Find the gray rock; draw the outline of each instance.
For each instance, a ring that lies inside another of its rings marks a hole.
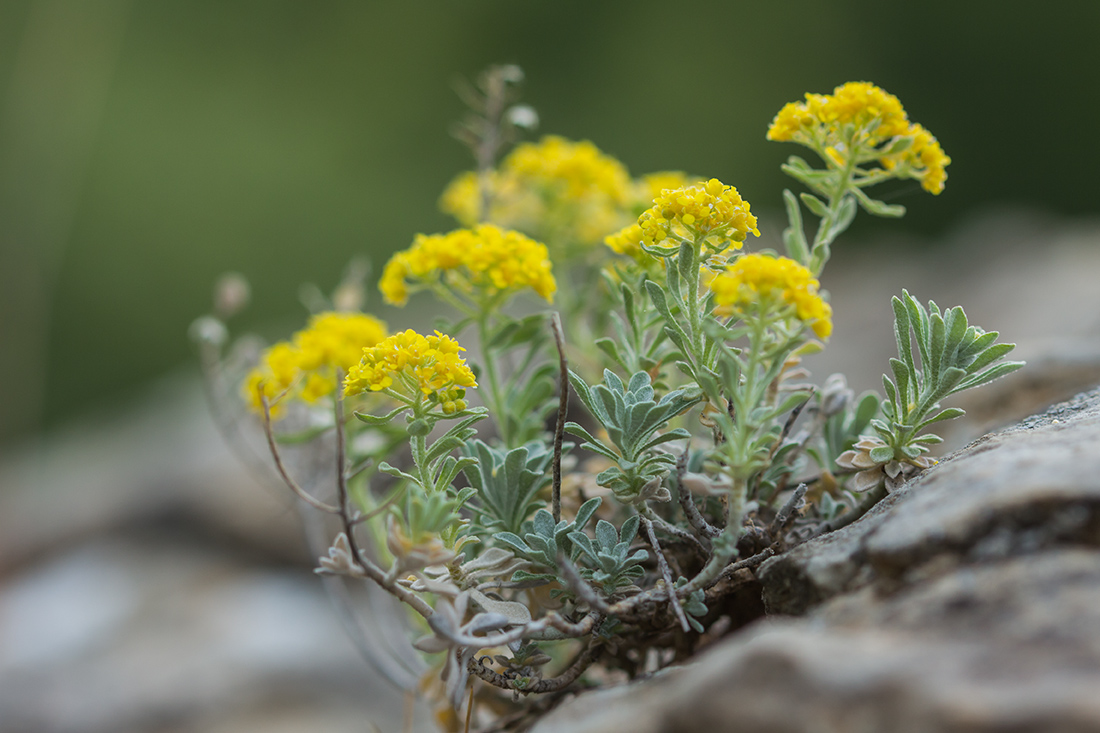
[[[4,732],[111,733],[116,731],[273,730],[271,717],[300,721],[304,727],[336,731],[363,731],[373,722],[388,731],[401,728],[400,705],[392,705],[393,693],[363,662],[333,614],[331,604],[316,577],[295,568],[253,566],[174,542],[137,537],[96,540],[72,547],[47,561],[29,566],[0,589],[0,730]]]
[[[765,619],[731,636],[692,663],[619,688],[583,694],[554,710],[534,727],[535,733],[629,730],[635,733],[683,731],[949,732],[1100,731],[1100,471],[1100,390],[1095,390],[966,447],[888,497],[861,520],[769,561],[759,572],[770,611],[805,615],[801,619]]]
[[[798,614],[836,594],[876,580],[895,579],[904,574],[919,572],[925,563],[957,563],[969,559],[993,559],[1068,543],[1100,544],[1100,410],[1100,390],[1094,390],[1003,431],[982,438],[950,456],[885,499],[861,519],[840,530],[811,541],[763,564],[759,571],[768,612]]]

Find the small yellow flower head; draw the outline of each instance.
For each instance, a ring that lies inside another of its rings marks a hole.
[[[467,294],[477,291],[487,295],[530,288],[550,302],[556,289],[547,247],[515,231],[505,230],[491,224],[483,224],[471,229],[461,229],[442,235],[418,235],[410,248],[393,256],[384,269],[379,285],[386,301],[398,305],[404,305],[409,297],[409,279],[426,285],[439,280]]]
[[[537,185],[558,189],[558,195],[581,203],[593,196],[601,196],[620,204],[626,203],[632,185],[627,170],[618,160],[604,154],[590,141],[573,142],[559,136],[546,136],[539,142],[518,145],[507,157],[501,167],[504,172]]]
[[[725,185],[715,178],[703,184],[664,191],[654,199],[654,204],[639,217],[638,222],[645,243],[649,245],[659,244],[671,234],[691,240],[696,235],[713,236],[738,250],[749,232],[759,237],[756,218],[751,214],[749,202],[743,200],[734,187]]]
[[[471,227],[477,224],[479,219],[481,203],[481,192],[477,173],[473,171],[466,171],[454,178],[444,191],[439,201],[439,206],[442,211],[451,215],[463,226]]]
[[[805,145],[817,151],[836,168],[844,168],[854,154],[858,165],[878,159],[884,169],[895,172],[897,178],[919,178],[924,189],[934,194],[942,192],[946,178],[945,167],[951,162],[934,137],[919,125],[911,122],[897,97],[868,82],[850,82],[835,88],[833,95],[805,94],[805,101],[788,103],[780,110],[768,130],[767,139],[777,141],[791,141]]]
[[[731,266],[710,280],[709,287],[714,292],[716,306],[730,306],[734,312],[742,314],[758,309],[766,310],[777,305],[794,306],[794,315],[801,321],[810,326],[818,337],[827,338],[832,331],[831,308],[818,293],[819,283],[807,268],[788,258],[755,253],[739,257]]]
[[[906,132],[909,125],[905,111],[897,97],[868,82],[849,82],[836,88],[833,95],[805,94],[805,102],[788,103],[780,110],[766,134],[768,140],[804,142],[819,136],[830,143],[833,137],[839,138],[842,128],[851,124],[860,138],[866,138],[872,146]]]
[[[307,328],[295,334],[290,342],[278,342],[265,351],[258,365],[246,378],[243,393],[255,411],[262,411],[261,395],[271,403],[282,395],[312,403],[335,392],[336,371],[346,372],[360,360],[364,348],[378,343],[386,337],[387,329],[383,322],[367,314],[348,312],[324,312],[312,317]]]
[[[614,234],[606,236],[604,243],[618,254],[629,256],[640,262],[647,258],[653,259],[640,248],[643,237],[641,228],[636,222]]]
[[[262,413],[263,409],[262,401],[265,397],[272,406],[272,412],[276,413],[277,406],[272,404],[281,395],[289,390],[295,383],[300,373],[297,351],[289,342],[278,342],[267,349],[261,357],[259,365],[248,373],[243,386],[243,395],[252,409]]]
[[[942,192],[947,176],[945,168],[952,161],[943,151],[936,138],[919,124],[913,123],[904,136],[911,138],[911,144],[899,153],[886,155],[879,159],[885,169],[895,171],[899,178],[917,178],[925,190],[936,195]]]
[[[388,332],[384,323],[369,315],[352,312],[323,312],[312,317],[308,328],[295,335],[294,341],[300,353],[301,368],[308,371],[316,371],[324,367],[336,367],[345,372],[361,358],[363,348],[374,345],[386,338]]]
[[[442,403],[454,403],[453,409],[457,409],[466,388],[477,387],[473,373],[458,353],[465,350],[452,338],[435,331],[435,335],[422,336],[411,329],[391,336],[375,346],[363,349],[361,361],[350,369],[345,380],[345,394],[349,396],[365,392],[392,389],[413,397],[414,390],[424,396],[434,397]]]
[[[462,173],[450,183],[440,199],[440,208],[468,227],[476,226],[481,215],[482,183],[488,186],[490,203],[487,220],[504,228],[518,230],[548,241],[593,243],[621,225],[633,195],[633,184],[625,166],[587,141],[575,142],[556,136],[547,136],[538,142],[518,145],[504,160],[498,168],[483,179],[473,172]]]

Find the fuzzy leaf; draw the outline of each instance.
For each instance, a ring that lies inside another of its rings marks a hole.
[[[593,497],[581,505],[574,520],[574,524],[577,530],[583,530],[587,524],[591,517],[602,503],[602,497]]]

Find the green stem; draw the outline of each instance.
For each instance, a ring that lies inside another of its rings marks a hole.
[[[417,477],[421,484],[425,492],[432,492],[432,483],[429,470],[426,464],[425,457],[427,450],[426,436],[422,435],[411,436],[410,444],[413,462],[417,470]]]
[[[833,233],[832,231],[839,215],[839,208],[851,185],[851,181],[856,164],[856,152],[850,140],[848,140],[849,156],[844,169],[839,169],[840,175],[830,195],[826,214],[821,220],[810,252],[811,270],[815,276],[819,276],[830,256],[829,247],[839,232]],[[829,160],[822,150],[818,152],[824,159]]]
[[[481,349],[488,389],[484,393],[486,402],[496,424],[500,438],[506,447],[512,448],[512,438],[507,429],[507,421],[504,417],[504,401],[501,392],[499,378],[494,357],[488,345],[489,341],[488,309],[482,311],[477,320]]]

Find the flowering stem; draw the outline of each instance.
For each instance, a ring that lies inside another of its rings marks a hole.
[[[424,431],[418,430],[410,435],[410,445],[413,462],[417,471],[416,476],[425,492],[431,492],[433,483],[426,458],[427,452],[427,434],[430,430]],[[418,398],[413,405],[413,424],[430,418],[425,417],[425,411],[422,399]]]
[[[477,318],[479,337],[488,388],[485,392],[485,400],[493,416],[500,437],[505,446],[512,447],[512,440],[507,427],[508,423],[504,414],[504,401],[500,389],[500,385],[494,357],[489,346],[489,311],[485,308]]]
[[[827,210],[820,222],[811,251],[810,268],[815,276],[820,275],[830,256],[830,245],[841,232],[835,226],[840,217],[840,207],[850,188],[857,157],[851,140],[848,140],[849,155],[844,167],[838,170],[839,175],[830,194]],[[826,160],[830,160],[829,155],[821,155]]]

